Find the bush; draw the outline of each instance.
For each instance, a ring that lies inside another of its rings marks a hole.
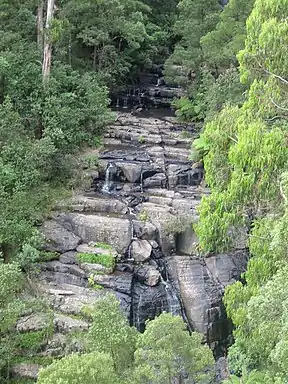
[[[78,253],[77,257],[80,263],[84,263],[99,264],[105,267],[109,268],[113,268],[115,264],[115,259],[113,255],[111,253],[106,255],[101,254],[83,253]]]

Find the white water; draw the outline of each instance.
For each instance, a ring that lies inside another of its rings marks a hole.
[[[114,168],[112,164],[109,164],[106,170],[105,178],[105,182],[103,186],[102,191],[104,193],[110,193],[111,191],[112,186],[113,182],[112,177],[113,175],[111,171]]]

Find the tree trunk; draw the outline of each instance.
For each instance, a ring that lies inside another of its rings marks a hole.
[[[51,40],[49,34],[49,30],[53,16],[53,15],[55,0],[48,0],[47,3],[47,12],[45,28],[44,46],[42,70],[43,80],[44,85],[47,85],[49,78],[51,66],[52,52],[52,44],[50,40]]]
[[[8,244],[2,243],[4,244],[0,244],[0,248],[3,258],[4,264],[7,264],[9,261],[10,256],[11,252],[11,248]]]
[[[93,60],[93,71],[96,71],[96,65],[97,51],[97,47],[98,46],[94,45]]]
[[[44,23],[43,25],[43,20],[44,4],[42,0],[41,2],[38,6],[37,11],[37,43],[39,51],[42,53],[43,49],[43,29]]]

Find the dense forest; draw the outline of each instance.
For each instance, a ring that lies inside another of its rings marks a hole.
[[[288,0],[231,0],[225,5],[215,0],[142,0],[0,0],[0,277],[0,383],[16,382],[10,375],[10,365],[21,360],[18,352],[27,349],[33,354],[33,345],[44,335],[39,332],[28,339],[15,330],[17,319],[30,308],[40,308],[47,305],[36,297],[27,301],[25,293],[33,288],[35,265],[42,257],[41,246],[42,239],[36,228],[43,221],[57,201],[72,194],[83,181],[81,151],[98,146],[106,126],[116,118],[109,108],[109,90],[133,83],[140,71],[149,71],[154,65],[165,64],[165,81],[183,88],[186,95],[172,102],[179,121],[195,124],[200,131],[191,151],[195,160],[204,164],[206,183],[212,193],[202,198],[199,210],[200,219],[195,228],[199,241],[199,252],[203,255],[224,252],[231,249],[240,232],[245,234],[250,258],[247,269],[240,280],[226,288],[224,302],[227,314],[234,324],[233,344],[227,352],[231,377],[224,383],[261,384],[285,384],[288,379],[288,341],[287,337],[288,285],[287,250],[288,238],[288,159],[287,136],[288,102],[286,98],[288,81]],[[201,336],[194,332],[188,333],[181,318],[166,313],[148,323],[145,332],[141,334],[128,324],[114,298],[109,296],[87,314],[92,324],[86,336],[81,339],[83,354],[68,354],[61,360],[50,358],[45,361],[46,368],[40,372],[38,382],[42,384],[55,383],[172,383],[175,377],[180,384],[188,374],[195,383],[211,383],[213,356],[208,347],[201,344]]]

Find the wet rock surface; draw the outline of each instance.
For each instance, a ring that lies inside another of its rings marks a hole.
[[[240,243],[234,253],[199,257],[196,252],[197,238],[192,228],[192,222],[197,221],[197,208],[202,196],[209,193],[208,189],[202,186],[203,165],[189,160],[190,146],[195,135],[192,128],[177,124],[172,117],[136,116],[129,113],[119,113],[115,123],[110,126],[105,135],[105,148],[100,155],[100,170],[95,173],[91,189],[62,204],[69,209],[56,213],[53,218],[43,225],[43,230],[52,241],[49,249],[59,251],[59,260],[42,263],[39,281],[39,287],[46,296],[54,310],[61,315],[56,332],[64,334],[70,328],[86,329],[87,325],[75,322],[64,321],[62,316],[79,315],[84,305],[92,305],[108,292],[113,292],[119,299],[123,310],[132,324],[143,332],[147,319],[152,319],[164,311],[183,316],[190,329],[200,331],[217,356],[221,356],[225,350],[231,333],[231,325],[226,316],[222,301],[224,288],[239,278],[247,263],[246,249]],[[113,256],[115,260],[115,267],[108,267],[97,262],[78,260],[81,253],[103,258]],[[54,234],[58,227],[60,233]]]

